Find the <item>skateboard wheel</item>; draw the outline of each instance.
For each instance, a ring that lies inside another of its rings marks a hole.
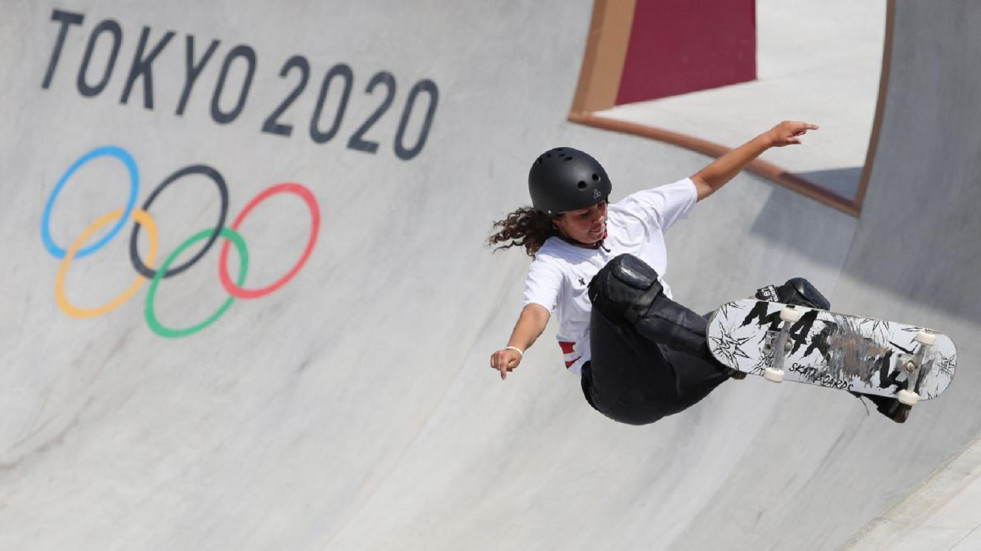
[[[781,310],[780,315],[781,321],[795,323],[801,318],[801,312],[793,308],[786,307]]]
[[[915,341],[923,345],[932,346],[936,344],[936,334],[928,332],[924,330],[920,330],[915,337]]]
[[[766,368],[764,372],[764,378],[772,382],[779,383],[783,382],[784,378],[784,371],[780,369]]]
[[[919,394],[904,389],[897,392],[896,397],[901,404],[909,406],[913,406],[917,404],[920,398]]]

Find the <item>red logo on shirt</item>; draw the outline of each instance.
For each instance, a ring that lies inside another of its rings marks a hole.
[[[574,353],[575,342],[565,342],[559,341],[559,344],[562,350],[565,355],[570,355]],[[565,361],[566,367],[569,368],[579,360],[582,357],[580,356],[570,361]]]

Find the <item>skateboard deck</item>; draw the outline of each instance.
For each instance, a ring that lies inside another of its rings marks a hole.
[[[945,391],[953,379],[957,357],[956,347],[949,337],[929,329],[905,324],[753,299],[725,303],[712,317],[708,331],[709,348],[714,357],[731,368],[778,382],[785,380],[868,394],[897,397],[904,404],[912,405],[921,399],[932,399]]]

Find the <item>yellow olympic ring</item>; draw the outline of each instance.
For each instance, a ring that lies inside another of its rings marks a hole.
[[[138,276],[131,286],[121,295],[104,306],[88,309],[79,308],[70,303],[64,292],[65,281],[68,268],[72,260],[91,236],[101,227],[122,217],[124,213],[123,208],[106,214],[95,222],[81,234],[79,238],[72,244],[63,259],[58,272],[55,289],[56,299],[59,307],[69,316],[79,318],[87,318],[99,316],[115,309],[132,297],[146,280],[142,275]],[[146,228],[150,244],[146,265],[152,268],[158,247],[158,237],[157,228],[151,215],[146,211],[139,209],[134,209],[132,213],[136,222]]]

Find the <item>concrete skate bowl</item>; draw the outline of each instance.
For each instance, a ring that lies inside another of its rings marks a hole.
[[[0,21],[0,110],[5,174],[0,215],[8,266],[2,289],[0,397],[0,549],[837,549],[977,433],[976,378],[967,365],[945,398],[921,406],[902,428],[869,415],[853,397],[806,387],[772,387],[757,379],[728,384],[691,410],[646,428],[619,426],[589,409],[548,330],[505,384],[486,366],[489,353],[505,343],[519,307],[527,258],[514,251],[492,254],[483,244],[493,221],[526,202],[526,165],[541,151],[558,144],[576,145],[600,157],[615,180],[614,198],[694,173],[711,159],[676,147],[568,123],[593,8],[590,2],[463,4],[372,0],[355,4],[335,2],[233,3],[9,2]],[[963,2],[943,11],[898,5],[892,71],[877,155],[860,219],[751,175],[742,174],[668,236],[676,298],[700,310],[802,272],[846,310],[940,327],[958,341],[963,359],[974,356],[978,306],[968,275],[978,262],[973,207],[975,83],[967,76],[976,9]]]
[[[823,131],[815,140],[819,147],[805,155],[789,155],[779,149],[765,152],[746,169],[848,214],[857,215],[861,209],[874,158],[888,84],[896,3],[885,0],[861,3],[834,0],[820,4],[763,0],[630,2],[596,1],[579,83],[569,118],[580,123],[668,142],[716,157],[746,141],[747,128],[770,125],[774,113],[789,113],[801,120],[821,122]]]

